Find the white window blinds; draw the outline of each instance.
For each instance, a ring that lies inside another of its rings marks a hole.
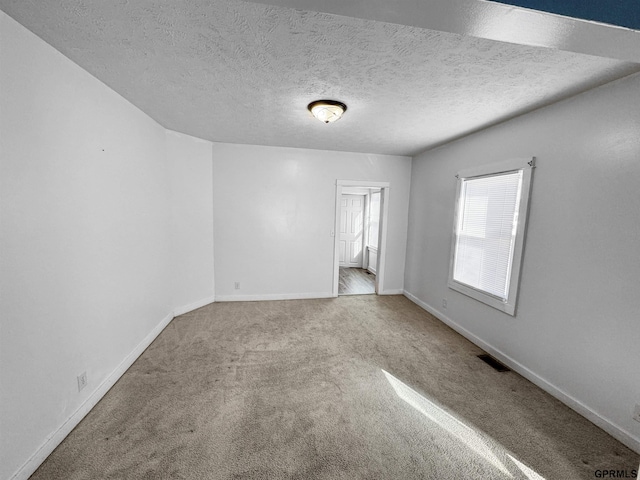
[[[462,179],[459,198],[454,255],[453,280],[496,297],[505,302],[509,296],[509,288],[518,222],[518,217],[523,181],[523,171],[517,171],[479,177]]]

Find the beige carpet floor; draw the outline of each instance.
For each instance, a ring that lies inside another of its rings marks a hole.
[[[175,319],[35,473],[33,479],[451,479],[596,479],[596,469],[636,470],[640,456],[514,372],[498,373],[475,356],[482,351],[402,296],[348,296],[335,299],[212,304]]]

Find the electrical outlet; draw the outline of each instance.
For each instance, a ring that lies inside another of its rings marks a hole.
[[[635,421],[640,422],[640,404],[636,404],[633,415],[633,417],[632,417]]]
[[[444,299],[442,301],[442,306],[445,310],[447,307],[447,301],[448,300]]]
[[[87,383],[87,376],[86,372],[83,372],[83,373],[77,376],[78,390],[79,392],[86,387]]]
[[[235,289],[238,290],[240,289],[240,282],[235,282]]]

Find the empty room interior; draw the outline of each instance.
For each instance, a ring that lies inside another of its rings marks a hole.
[[[388,0],[384,2],[285,0],[130,1],[62,0],[56,2],[0,1],[0,480],[217,478],[350,479],[356,478],[513,479],[636,478],[640,455],[640,7],[632,0],[600,7],[591,2]]]

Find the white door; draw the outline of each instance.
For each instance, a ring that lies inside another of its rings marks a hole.
[[[340,248],[339,253],[339,265],[343,267],[355,267],[362,268],[363,257],[364,205],[365,195],[357,195],[343,194],[341,198],[340,234],[339,243]]]

